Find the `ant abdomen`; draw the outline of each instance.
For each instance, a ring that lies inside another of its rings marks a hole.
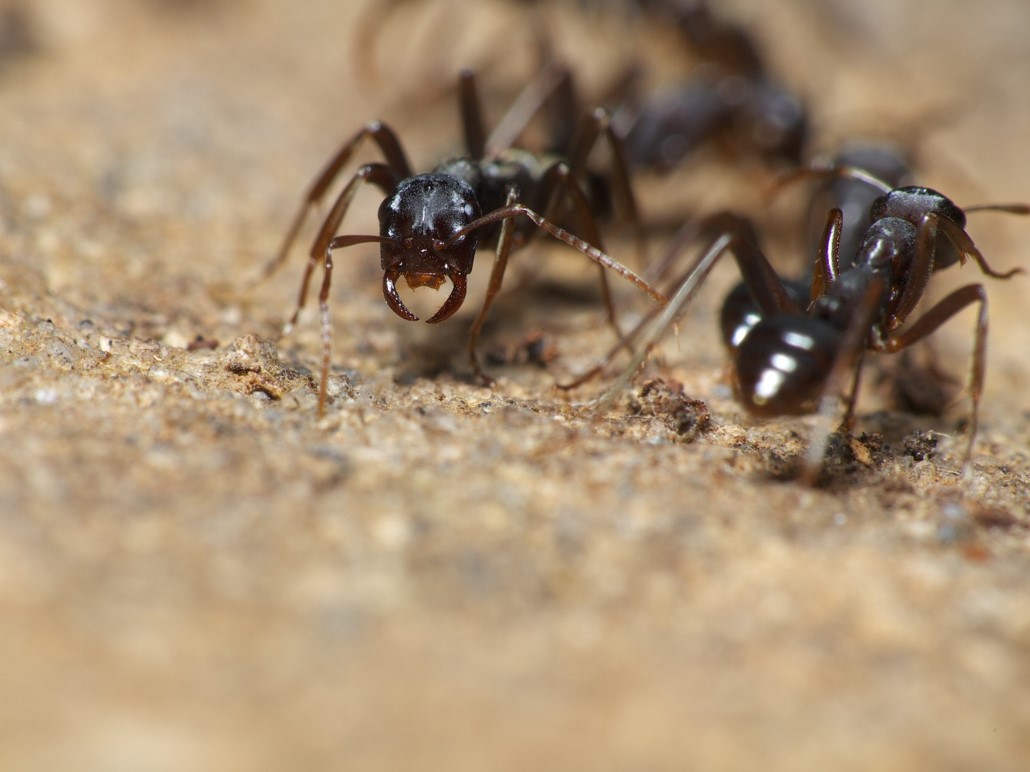
[[[832,368],[841,337],[841,331],[827,322],[795,315],[779,315],[761,319],[742,340],[735,355],[735,389],[740,403],[753,415],[764,417],[813,413],[823,392],[827,376]]]
[[[723,342],[730,354],[734,355],[744,339],[763,317],[761,310],[755,301],[746,283],[741,281],[727,294],[720,311],[720,326]],[[800,280],[783,280],[783,286],[790,298],[800,307],[807,305],[809,293],[808,282]]]

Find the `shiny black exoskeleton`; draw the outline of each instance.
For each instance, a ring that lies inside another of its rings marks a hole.
[[[968,284],[952,292],[911,323],[907,323],[934,272],[972,257],[985,275],[1006,279],[1020,270],[999,273],[992,270],[965,230],[965,212],[944,195],[926,187],[909,186],[893,189],[881,182],[881,194],[870,207],[870,222],[854,254],[845,260],[840,254],[840,239],[844,224],[840,208],[828,212],[808,299],[799,298],[798,288],[781,281],[758,246],[751,223],[729,212],[715,216],[723,231],[679,282],[675,293],[645,335],[641,352],[606,395],[606,400],[621,389],[642,363],[648,351],[679,317],[719,259],[729,251],[735,258],[754,306],[747,321],[738,308],[739,294],[721,323],[733,364],[734,389],[740,403],[756,416],[794,415],[826,410],[826,399],[837,398],[849,372],[854,372],[843,426],[851,428],[861,362],[865,350],[896,352],[929,335],[958,312],[973,304],[979,305],[969,391],[973,405],[965,458],[971,454],[986,366],[987,298],[982,284]],[[1019,204],[973,207],[1028,214],[1029,206]],[[821,457],[822,446],[816,446],[815,465]]]
[[[568,157],[544,157],[511,147],[489,154],[473,74],[465,71],[459,83],[467,156],[445,161],[430,172],[414,175],[394,131],[380,121],[371,121],[341,147],[311,184],[277,255],[264,272],[267,277],[284,262],[310,210],[323,198],[357,149],[367,138],[376,143],[386,161],[364,164],[354,173],[332,205],[312,244],[297,303],[286,329],[294,325],[307,297],[311,277],[318,264],[324,268],[319,297],[323,346],[318,413],[324,412],[331,352],[331,323],[328,304],[335,250],[363,243],[380,243],[384,301],[399,316],[412,322],[419,319],[397,292],[401,277],[409,287],[438,289],[450,280],[450,293],[427,323],[439,323],[451,317],[463,303],[477,248],[481,242],[496,241],[497,252],[486,297],[469,335],[469,359],[474,372],[482,381],[491,382],[479,365],[476,343],[488,310],[501,285],[511,249],[522,245],[540,228],[573,247],[599,265],[610,320],[615,321],[603,269],[611,270],[662,302],[666,299],[645,281],[605,254],[590,201],[581,184],[588,150],[602,137],[614,142],[604,111],[592,112]],[[385,197],[379,209],[379,235],[336,235],[359,187],[366,182],[380,189]],[[552,206],[566,206],[578,222],[582,239],[548,220]],[[625,187],[620,196],[635,210],[625,170],[612,175]]]
[[[902,327],[921,298],[932,273],[972,256],[987,275],[1005,278],[1015,273],[998,274],[991,270],[965,231],[965,213],[945,196],[928,188],[911,186],[891,190],[875,200],[870,211],[871,222],[846,268],[842,269],[839,247],[844,218],[840,209],[831,210],[826,225],[824,245],[813,281],[812,300],[806,311],[802,305],[769,314],[757,322],[741,342],[735,353],[736,390],[741,401],[756,416],[812,413],[826,393],[827,382],[839,361],[849,365],[865,350],[895,352],[932,333],[941,324],[966,306],[980,304],[970,390],[974,405],[973,434],[985,370],[986,294],[981,284],[971,284],[954,291],[906,329]],[[854,389],[850,395],[846,420],[850,420],[855,398]],[[761,303],[762,289],[751,287],[752,294]]]
[[[806,261],[804,275],[798,279],[781,279],[784,288],[799,307],[807,307],[812,283],[812,267],[818,263],[818,254],[823,245],[826,213],[834,209],[841,210],[841,224],[837,252],[841,263],[838,270],[846,271],[859,253],[860,244],[873,220],[872,207],[884,191],[876,184],[870,184],[870,180],[876,180],[894,189],[903,185],[912,175],[907,156],[895,146],[883,143],[854,142],[845,146],[833,156],[829,170],[852,170],[867,175],[870,179],[858,179],[850,173],[844,174],[833,173],[818,186],[810,200],[808,218],[811,235],[810,256]],[[763,316],[745,281],[741,281],[726,295],[720,313],[720,324],[724,344],[733,356],[746,334]],[[798,178],[815,175],[821,177],[827,176],[827,167],[813,167],[800,170],[783,178],[782,185]],[[941,267],[938,255],[937,268]]]

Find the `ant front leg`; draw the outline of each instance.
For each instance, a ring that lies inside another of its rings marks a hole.
[[[465,237],[469,233],[496,222],[503,222],[497,253],[490,280],[487,296],[470,332],[469,350],[473,368],[478,376],[490,383],[478,363],[475,352],[477,340],[489,308],[502,283],[511,248],[511,220],[520,215],[528,218],[539,228],[547,232],[555,238],[572,247],[600,266],[613,272],[648,294],[659,305],[667,304],[667,298],[644,279],[594,245],[555,225],[543,216],[517,201],[518,195],[515,187],[510,187],[505,206],[483,215],[451,235],[445,244],[445,248]]]
[[[838,208],[833,208],[828,213],[813,272],[809,296],[810,304],[825,293],[826,289],[836,281],[840,273],[839,251],[843,229],[843,211]]]
[[[311,277],[316,267],[320,262],[325,264],[331,251],[331,241],[339,228],[354,196],[362,183],[369,182],[375,185],[387,196],[400,181],[392,169],[384,164],[368,164],[359,169],[338,196],[318,232],[309,251],[309,258],[303,275],[296,306],[283,330],[284,334],[288,333],[296,323],[306,301]]]
[[[502,224],[488,286],[482,307],[470,329],[468,343],[469,361],[475,376],[486,385],[493,386],[496,381],[483,371],[477,355],[477,343],[489,309],[502,284],[510,253],[513,229],[513,218],[506,218]],[[511,207],[517,204],[518,190],[514,185],[508,188],[506,207]]]
[[[973,303],[980,303],[976,326],[969,389],[972,405],[969,434],[963,460],[964,467],[970,460],[978,427],[978,412],[984,385],[986,366],[986,347],[988,326],[987,297],[984,287],[979,284],[970,284],[956,290],[935,305],[904,331],[888,337],[883,346],[884,350],[891,353],[899,351],[928,336],[949,319]]]
[[[278,270],[285,261],[292,245],[299,233],[308,214],[322,199],[361,143],[367,138],[371,138],[378,146],[386,162],[385,167],[396,181],[411,176],[412,171],[395,132],[383,122],[373,121],[366,125],[336,151],[310,185],[276,255],[266,266],[259,281],[265,280]],[[387,172],[378,172],[384,180]]]

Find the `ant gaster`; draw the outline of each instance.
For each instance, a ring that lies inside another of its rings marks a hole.
[[[440,163],[433,171],[414,175],[395,132],[380,120],[366,124],[334,154],[310,186],[275,258],[264,271],[267,277],[283,263],[310,210],[323,198],[361,143],[370,138],[381,151],[385,161],[365,164],[352,175],[326,216],[312,244],[295,309],[284,331],[291,329],[305,304],[313,271],[321,263],[324,274],[319,295],[322,342],[322,361],[318,405],[319,416],[325,412],[332,341],[329,302],[334,250],[364,243],[380,243],[383,293],[387,305],[400,317],[415,322],[419,317],[405,305],[396,288],[401,276],[411,289],[422,287],[437,289],[450,279],[451,291],[427,323],[439,323],[451,317],[463,303],[478,244],[496,239],[497,251],[484,302],[469,332],[468,353],[473,372],[483,382],[492,383],[480,366],[475,347],[489,307],[501,286],[510,250],[524,244],[539,227],[579,251],[600,266],[602,289],[610,323],[617,329],[604,269],[613,271],[663,304],[666,298],[643,279],[605,253],[589,201],[580,184],[590,149],[604,135],[612,146],[614,192],[621,196],[631,218],[637,215],[618,144],[611,133],[607,114],[597,110],[586,120],[568,160],[546,158],[512,148],[492,151],[484,130],[474,75],[467,71],[460,74],[459,91],[467,155]],[[386,197],[379,208],[379,235],[336,235],[359,187],[366,182],[378,187]],[[554,206],[568,203],[578,218],[584,239],[556,225],[548,218]]]
[[[969,388],[972,406],[964,464],[971,458],[986,367],[987,297],[982,284],[968,284],[954,291],[906,326],[933,273],[971,257],[986,276],[1007,279],[1022,269],[999,273],[990,267],[965,230],[966,211],[995,210],[1018,214],[1030,214],[1030,206],[1020,204],[988,205],[961,209],[937,190],[915,186],[895,188],[857,169],[841,168],[827,173],[860,179],[879,187],[882,192],[870,208],[870,222],[854,255],[842,260],[839,251],[844,216],[838,207],[829,211],[806,303],[779,278],[758,245],[749,222],[734,214],[724,212],[714,218],[723,232],[677,283],[677,290],[643,338],[643,346],[630,366],[600,400],[609,403],[639,368],[652,347],[682,313],[722,254],[732,253],[760,315],[742,333],[724,319],[724,336],[732,358],[734,387],[739,402],[755,416],[797,415],[818,412],[827,419],[850,369],[854,372],[842,429],[851,428],[863,355],[868,350],[895,353],[926,337],[967,306],[979,305]],[[820,467],[827,438],[824,433],[810,444],[804,474],[811,483]]]

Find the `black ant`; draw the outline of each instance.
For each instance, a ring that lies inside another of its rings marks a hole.
[[[759,46],[747,29],[714,13],[706,0],[639,0],[625,4],[655,21],[657,25],[673,26],[698,65],[685,81],[640,94],[639,69],[631,67],[621,74],[598,102],[611,109],[615,131],[622,141],[627,162],[634,168],[668,172],[702,147],[720,144],[734,157],[756,157],[761,160],[796,165],[800,162],[809,134],[808,116],[804,103],[770,75]],[[390,16],[398,14],[412,0],[385,0],[371,5],[366,32],[358,36],[359,65],[369,69],[378,32]],[[546,4],[538,1],[522,3],[538,13],[530,17],[536,45],[543,49],[544,65],[553,64],[550,24],[539,15]],[[577,98],[568,87],[561,93],[555,92],[559,106],[573,107]],[[593,0],[579,5],[602,7],[605,3]]]
[[[807,230],[810,235],[809,255],[803,275],[795,279],[780,278],[783,286],[796,303],[806,306],[812,279],[811,268],[819,262],[819,251],[822,246],[826,212],[839,208],[842,214],[837,253],[846,262],[858,256],[859,248],[869,226],[872,206],[882,194],[881,185],[871,183],[867,176],[885,184],[892,189],[901,187],[911,180],[912,173],[908,153],[888,142],[856,141],[846,144],[826,162],[797,170],[782,177],[769,194],[795,181],[807,177],[818,177],[822,182],[813,193],[808,205]],[[761,311],[745,282],[741,281],[730,290],[723,302],[720,313],[720,326],[725,346],[732,354],[749,330],[761,319]],[[658,280],[663,277],[676,254],[674,250],[666,252],[666,263],[659,266]],[[680,237],[680,244],[693,237],[693,232],[684,229]],[[752,230],[748,236],[757,243],[757,236]],[[851,169],[851,173],[834,173],[842,169]],[[846,270],[851,264],[843,263],[839,270]]]
[[[966,212],[988,210],[1030,215],[1030,206],[1022,204],[986,205],[962,209],[938,191],[918,186],[893,187],[858,169],[841,167],[827,174],[858,179],[877,187],[881,194],[870,207],[869,223],[854,255],[841,260],[840,247],[844,216],[838,207],[828,213],[807,299],[799,298],[797,290],[781,280],[759,247],[749,221],[727,212],[711,218],[722,232],[677,284],[677,291],[644,336],[640,351],[630,366],[600,399],[609,403],[642,365],[648,352],[678,318],[722,255],[732,252],[758,313],[740,330],[741,317],[731,315],[733,323],[722,326],[732,360],[734,387],[738,400],[752,414],[761,417],[818,413],[828,419],[849,370],[854,371],[841,430],[851,429],[863,356],[867,350],[895,353],[930,335],[943,323],[970,305],[979,304],[969,389],[972,407],[964,464],[971,458],[986,367],[987,297],[982,284],[968,284],[950,293],[915,321],[906,325],[934,272],[972,257],[983,273],[993,278],[1006,279],[1022,271],[994,272],[965,230]],[[824,434],[811,443],[806,459],[806,476],[811,482],[821,462],[827,438]]]
[[[781,177],[766,196],[771,198],[778,190],[800,179],[814,177],[822,181],[810,199],[807,218],[813,237],[809,248],[813,256],[805,260],[806,269],[799,278],[779,278],[784,289],[797,305],[806,305],[809,297],[812,278],[811,266],[817,264],[827,210],[841,209],[843,223],[839,238],[838,254],[853,256],[857,254],[860,241],[869,225],[869,213],[874,201],[882,195],[881,186],[899,187],[912,176],[907,154],[892,145],[867,141],[847,144],[827,162],[797,169]],[[646,274],[651,283],[665,282],[683,250],[698,238],[714,239],[724,231],[734,231],[738,237],[759,245],[759,236],[749,220],[734,214],[724,212],[689,222],[678,231]],[[719,321],[724,345],[732,355],[748,332],[762,317],[761,309],[754,299],[746,281],[741,280],[728,292],[721,307]],[[658,314],[656,310],[641,321],[638,327],[617,343],[599,364],[570,382],[559,384],[559,388],[571,390],[600,375],[621,349],[627,347]],[[670,286],[676,287],[688,277],[684,275]]]
[[[319,416],[324,413],[332,345],[329,296],[335,250],[364,243],[380,243],[383,293],[387,305],[404,320],[419,321],[401,298],[397,285],[401,276],[412,290],[421,287],[438,289],[449,279],[452,288],[440,308],[425,321],[431,324],[446,321],[463,303],[478,244],[496,239],[497,249],[486,297],[469,333],[468,352],[473,374],[485,383],[493,383],[480,366],[476,346],[486,315],[502,283],[510,251],[525,244],[539,227],[579,251],[599,265],[604,299],[610,322],[617,329],[604,269],[611,270],[664,304],[666,298],[638,275],[605,253],[589,199],[580,182],[590,150],[602,136],[610,143],[614,159],[613,182],[632,218],[636,216],[632,192],[606,112],[594,111],[585,122],[576,144],[566,158],[551,158],[512,148],[489,152],[474,75],[466,70],[459,78],[460,104],[467,156],[446,160],[427,173],[414,174],[393,129],[378,120],[367,124],[341,146],[311,184],[274,260],[265,268],[266,278],[284,262],[310,210],[323,198],[359,146],[368,138],[376,144],[386,161],[364,164],[354,173],[336,199],[312,243],[296,306],[283,332],[293,327],[307,298],[311,276],[319,264],[324,268],[319,298],[322,338],[322,361],[318,405]],[[379,207],[379,235],[336,235],[358,188],[366,182],[378,187],[386,197]],[[573,207],[585,238],[575,235],[551,222],[550,212],[562,203]],[[519,217],[519,228],[511,227]]]
[[[701,63],[686,81],[664,87],[641,100],[630,99],[616,115],[616,127],[625,144],[628,161],[634,166],[668,172],[700,147],[719,141],[736,157],[756,157],[763,160],[798,165],[808,138],[808,117],[803,102],[770,76],[759,46],[746,29],[713,13],[705,0],[639,0],[635,4],[661,22],[673,25]]]
[[[766,79],[750,79],[709,68],[699,68],[699,72],[686,81],[660,89],[638,105],[628,104],[618,115],[619,133],[625,145],[628,161],[635,167],[667,171],[678,165],[699,148],[714,142],[724,143],[735,156],[797,164],[801,159],[808,133],[807,115],[803,103],[777,83]]]

